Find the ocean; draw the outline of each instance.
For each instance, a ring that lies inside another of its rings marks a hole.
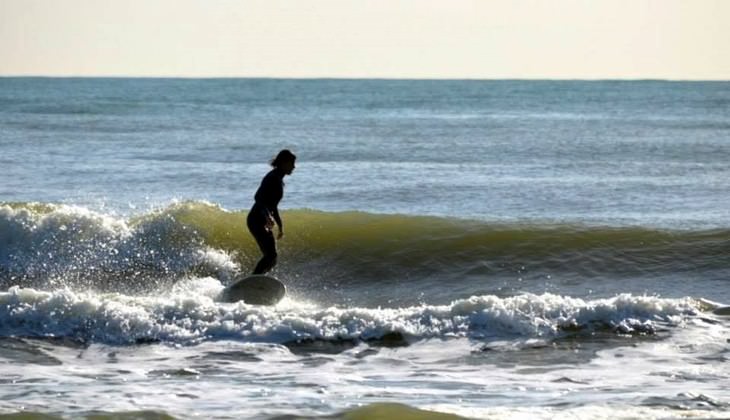
[[[615,81],[341,80],[71,78],[0,78],[0,414],[28,418],[241,418],[264,419],[327,418],[357,419],[730,418],[730,319],[720,308],[730,301],[730,82]],[[288,286],[287,297],[275,307],[219,302],[219,295],[238,273],[251,271],[260,254],[244,223],[270,159],[285,147],[299,157],[280,206],[285,229],[274,274]]]

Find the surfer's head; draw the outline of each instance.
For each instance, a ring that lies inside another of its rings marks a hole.
[[[277,155],[271,162],[271,166],[275,168],[279,169],[285,173],[286,175],[290,175],[293,171],[295,167],[295,163],[296,157],[291,151],[287,149],[282,149]]]

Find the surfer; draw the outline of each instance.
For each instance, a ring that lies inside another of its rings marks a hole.
[[[278,209],[278,204],[283,196],[284,185],[283,178],[287,175],[291,175],[295,167],[296,156],[289,150],[283,148],[271,162],[272,169],[263,179],[255,195],[255,201],[247,217],[247,227],[256,241],[263,254],[252,274],[265,274],[275,266],[277,259],[276,240],[284,236],[283,224]],[[273,233],[274,223],[279,228],[276,239]]]

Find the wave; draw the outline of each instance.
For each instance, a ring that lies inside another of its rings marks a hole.
[[[193,228],[175,219],[175,208],[150,213],[142,217],[130,220],[92,211],[84,207],[39,203],[8,203],[0,206],[0,284],[6,287],[13,285],[32,286],[45,288],[76,287],[105,290],[147,291],[167,285],[186,274],[202,271],[224,279],[229,278],[237,269],[235,263],[222,251],[207,246],[201,237]]]
[[[441,281],[451,281],[471,275],[492,275],[540,270],[581,275],[635,275],[724,269],[730,265],[730,230],[671,231],[634,227],[605,227],[562,225],[496,224],[480,221],[421,216],[371,214],[360,212],[334,213],[303,209],[284,212],[286,238],[279,243],[281,262],[278,269],[293,276],[314,276],[350,284],[376,284],[384,279],[416,280],[437,275]],[[129,218],[95,212],[83,207],[42,203],[0,203],[0,286],[66,287],[77,285],[108,290],[118,286],[147,289],[166,285],[192,273],[199,277],[211,275],[225,281],[240,271],[249,271],[259,257],[258,249],[245,227],[245,211],[228,211],[214,204],[202,202],[184,202]]]
[[[209,277],[190,279],[178,283],[172,291],[154,296],[130,296],[116,293],[104,294],[66,290],[50,292],[14,287],[0,294],[0,336],[66,338],[84,343],[134,344],[156,342],[195,344],[210,340],[232,340],[283,344],[320,341],[337,343],[367,341],[409,342],[418,340],[463,337],[479,340],[520,339],[550,339],[579,332],[611,331],[622,334],[654,334],[661,329],[679,326],[688,318],[699,314],[700,303],[691,298],[672,299],[624,294],[612,298],[588,300],[550,294],[524,294],[503,298],[492,295],[475,296],[454,301],[447,305],[422,305],[399,308],[323,307],[288,299],[276,307],[219,303],[214,300],[224,287],[218,280]]]

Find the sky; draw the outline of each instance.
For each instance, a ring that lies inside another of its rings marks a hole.
[[[596,79],[730,80],[730,0],[0,0],[0,76],[276,77],[307,78]]]

